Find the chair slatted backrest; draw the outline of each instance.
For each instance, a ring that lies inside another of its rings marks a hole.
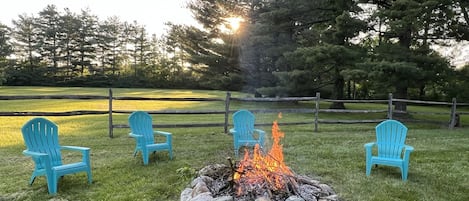
[[[233,114],[233,118],[234,128],[236,131],[239,140],[255,140],[253,137],[253,132],[255,124],[255,117],[250,111],[246,110],[239,110]]]
[[[34,118],[27,122],[22,128],[23,138],[27,147],[27,150],[35,152],[46,153],[49,157],[52,163],[52,166],[58,166],[62,165],[61,153],[60,149],[60,145],[58,141],[58,128],[56,124],[44,118],[38,117],[39,118]],[[35,161],[38,168],[44,168],[44,163],[40,161]]]
[[[395,158],[400,158],[402,153],[406,138],[407,131],[407,127],[398,121],[394,120],[387,120],[382,122],[376,126],[376,138],[378,146],[378,157]]]
[[[147,112],[141,111],[135,111],[137,112],[133,112],[129,117],[129,121],[132,134],[142,135],[144,136],[145,142],[146,145],[150,144],[154,144],[154,139],[152,123],[152,117]]]

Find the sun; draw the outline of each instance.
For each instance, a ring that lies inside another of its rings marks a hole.
[[[232,32],[236,32],[240,27],[242,21],[243,23],[244,19],[240,17],[228,17],[230,18],[225,18],[225,20],[227,23],[229,27],[229,28]]]

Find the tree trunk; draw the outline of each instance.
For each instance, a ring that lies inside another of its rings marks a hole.
[[[396,90],[395,97],[398,99],[407,99],[407,93],[408,87],[397,87]],[[406,102],[395,102],[395,110],[406,111],[407,107],[407,106]]]
[[[340,100],[344,99],[344,88],[345,82],[342,76],[338,75],[335,80],[334,85],[334,89],[332,93],[332,98],[335,99]],[[330,109],[345,109],[344,103],[342,102],[333,102],[331,106],[330,105]]]
[[[410,50],[410,48],[412,40],[412,30],[410,26],[409,26],[403,30],[399,35],[399,42],[400,46],[405,47],[405,48]],[[396,82],[396,98],[401,99],[407,99],[408,93],[407,95],[409,85],[408,81],[404,80],[400,81],[399,80],[397,84]],[[404,102],[396,102],[395,105],[395,110],[398,110],[406,112],[407,106],[406,108],[407,104]]]
[[[424,100],[425,98],[425,93],[426,95],[425,90],[425,85],[421,86],[419,88],[419,98],[420,100]]]
[[[352,99],[352,89],[351,84],[352,86],[352,82],[353,81],[349,80],[347,82],[347,97],[348,99]]]

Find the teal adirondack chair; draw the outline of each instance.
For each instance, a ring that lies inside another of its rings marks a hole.
[[[131,133],[128,135],[136,140],[136,146],[134,152],[134,158],[140,150],[142,154],[144,165],[147,165],[149,161],[149,157],[151,152],[162,151],[168,150],[170,159],[172,159],[172,134],[168,132],[153,130],[152,118],[147,112],[141,111],[135,111],[130,115],[128,119],[131,130]],[[155,135],[160,135],[165,137],[166,141],[163,143],[155,143]]]
[[[400,122],[395,120],[385,120],[376,126],[376,142],[367,143],[364,145],[366,153],[366,175],[369,176],[371,172],[372,164],[379,165],[377,164],[389,166],[399,167],[401,171],[402,180],[406,181],[407,179],[409,163],[410,154],[414,149],[413,147],[405,144],[406,136],[408,128]],[[377,148],[377,156],[372,156],[372,149],[375,145]]]
[[[23,154],[27,156],[31,156],[35,164],[35,168],[30,179],[29,183],[31,186],[37,176],[46,176],[49,194],[56,194],[57,192],[58,180],[65,175],[81,172],[87,173],[88,183],[92,184],[92,179],[90,159],[90,148],[74,146],[61,146],[58,141],[58,126],[50,120],[40,117],[32,119],[23,125],[22,129],[22,133],[27,149],[23,151]],[[63,164],[62,161],[61,150],[65,150],[80,151],[82,155],[82,161],[68,164]]]
[[[236,112],[232,116],[234,128],[231,128],[229,132],[233,135],[233,138],[235,155],[238,156],[239,148],[243,146],[252,147],[256,146],[254,144],[259,144],[261,148],[264,146],[265,131],[255,128],[255,117],[250,111],[242,109]]]

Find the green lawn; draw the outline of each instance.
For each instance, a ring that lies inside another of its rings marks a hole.
[[[93,173],[93,184],[87,184],[85,173],[65,176],[59,183],[58,196],[48,196],[46,183],[43,177],[38,178],[31,187],[27,183],[34,167],[32,160],[21,153],[25,147],[21,136],[20,127],[32,117],[0,117],[0,200],[175,200],[179,200],[179,194],[189,182],[192,175],[176,170],[187,169],[197,170],[209,164],[218,163],[227,163],[226,157],[234,157],[231,137],[223,133],[223,128],[178,128],[160,129],[173,133],[174,159],[169,161],[167,153],[159,153],[152,157],[148,166],[144,166],[140,155],[133,159],[134,140],[127,136],[129,129],[115,129],[113,139],[108,137],[108,115],[88,115],[65,117],[47,117],[59,125],[61,145],[74,145],[90,147]],[[420,124],[406,124],[409,128],[407,143],[414,146],[415,150],[411,155],[408,182],[403,182],[400,178],[400,171],[396,168],[381,166],[372,169],[371,177],[365,177],[364,144],[374,140],[374,124],[319,124],[319,132],[313,132],[313,125],[293,126],[281,126],[281,130],[285,132],[284,145],[285,162],[298,174],[308,175],[331,185],[343,200],[439,200],[464,201],[469,199],[469,136],[468,119],[463,115],[462,125],[466,127],[449,130],[445,127]],[[16,101],[0,101],[0,111],[59,111],[82,110],[107,110],[107,101],[33,100],[20,100]],[[113,109],[128,110],[192,109],[213,110],[217,108],[223,110],[224,102],[203,103],[193,102],[135,101],[115,101]],[[107,95],[107,89],[93,88],[8,87],[0,87],[0,95],[54,95],[58,94]],[[206,91],[141,89],[113,89],[115,96],[192,97],[225,97],[225,92]],[[223,115],[153,115],[155,123],[201,122],[222,121]],[[311,118],[311,114],[284,114],[280,122],[296,121]],[[236,103],[231,108],[286,107],[280,105]],[[263,122],[272,122],[278,116],[274,114],[259,114],[259,120]],[[80,156],[72,152],[64,152],[66,162],[80,160]],[[115,123],[125,125],[127,114],[116,114]],[[333,117],[342,117],[350,114],[320,114],[320,118]],[[370,106],[360,104],[349,105],[354,109],[364,109]],[[311,106],[308,102],[294,107]],[[269,133],[270,126],[261,127]],[[235,92],[232,96],[244,96]],[[356,118],[367,118],[358,114]],[[424,110],[416,106],[416,110]]]

